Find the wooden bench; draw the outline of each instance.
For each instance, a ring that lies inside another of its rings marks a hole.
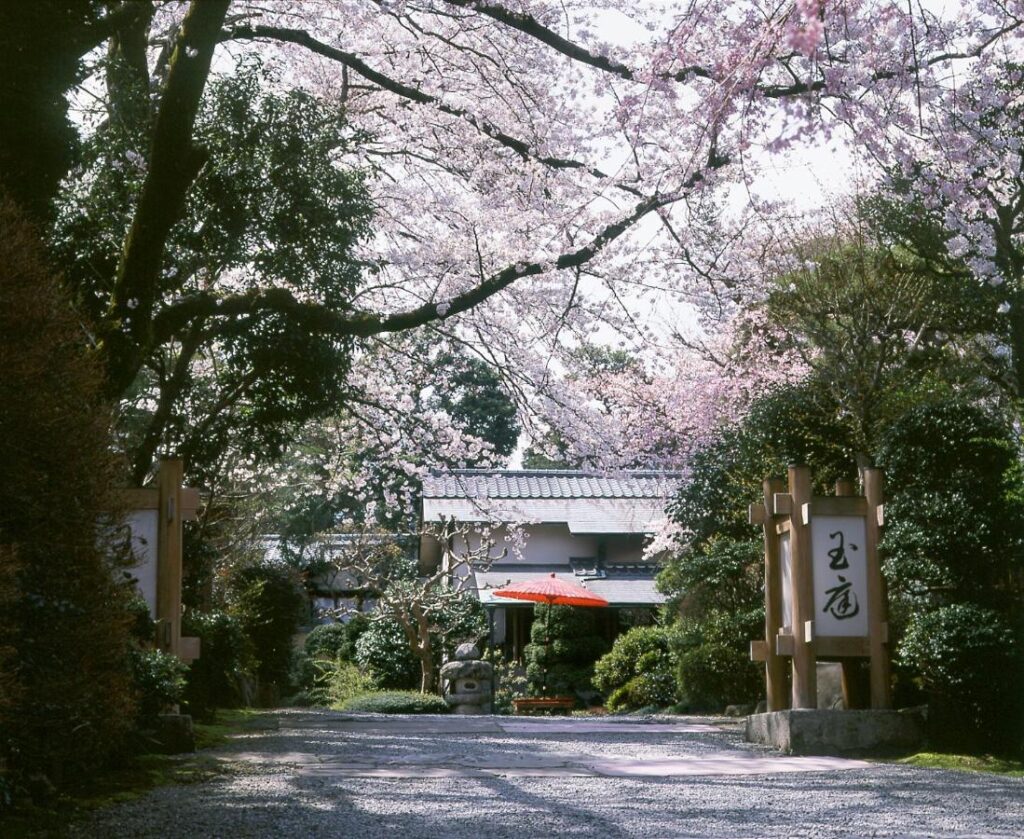
[[[561,711],[568,714],[576,705],[576,697],[546,697],[516,698],[512,700],[515,715],[527,715],[542,711]]]

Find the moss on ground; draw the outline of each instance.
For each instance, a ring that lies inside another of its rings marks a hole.
[[[144,754],[132,757],[122,766],[111,768],[75,783],[68,784],[53,801],[44,807],[24,804],[3,815],[2,836],[6,839],[21,839],[25,837],[60,837],[70,824],[97,810],[139,798],[158,787],[167,785],[199,783],[240,770],[237,765],[226,763],[202,751],[224,744],[232,737],[248,731],[265,729],[273,725],[271,718],[264,713],[250,709],[219,710],[211,723],[194,723],[197,752],[183,755]]]
[[[922,752],[897,761],[901,764],[924,768],[993,773],[1013,777],[1024,777],[1024,762],[990,756],[980,756],[927,752]]]

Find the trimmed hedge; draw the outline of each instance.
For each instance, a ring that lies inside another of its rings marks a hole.
[[[412,691],[379,691],[365,693],[352,697],[338,706],[339,710],[345,711],[390,714],[447,714],[449,710],[447,705],[441,697],[433,694],[424,694]]]
[[[606,706],[612,711],[635,709],[651,705],[666,706],[678,701],[678,690],[675,675],[677,660],[670,646],[670,631],[661,626],[640,626],[630,630],[616,639],[611,652],[601,658],[595,665],[594,686],[606,695]]]

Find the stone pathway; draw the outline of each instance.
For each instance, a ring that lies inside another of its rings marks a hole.
[[[272,716],[272,729],[245,734],[212,753],[235,769],[230,775],[201,785],[160,788],[142,800],[107,810],[72,831],[73,836],[190,837],[442,837],[446,839],[551,836],[637,837],[726,836],[1024,836],[1024,780],[944,772],[834,758],[786,757],[742,742],[736,724],[701,718],[614,718],[388,717],[312,711],[283,711]]]

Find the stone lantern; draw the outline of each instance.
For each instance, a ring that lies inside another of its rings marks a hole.
[[[489,714],[491,710],[493,665],[480,659],[480,652],[473,643],[460,644],[455,653],[455,660],[443,664],[440,673],[445,690],[444,699],[455,714]]]

